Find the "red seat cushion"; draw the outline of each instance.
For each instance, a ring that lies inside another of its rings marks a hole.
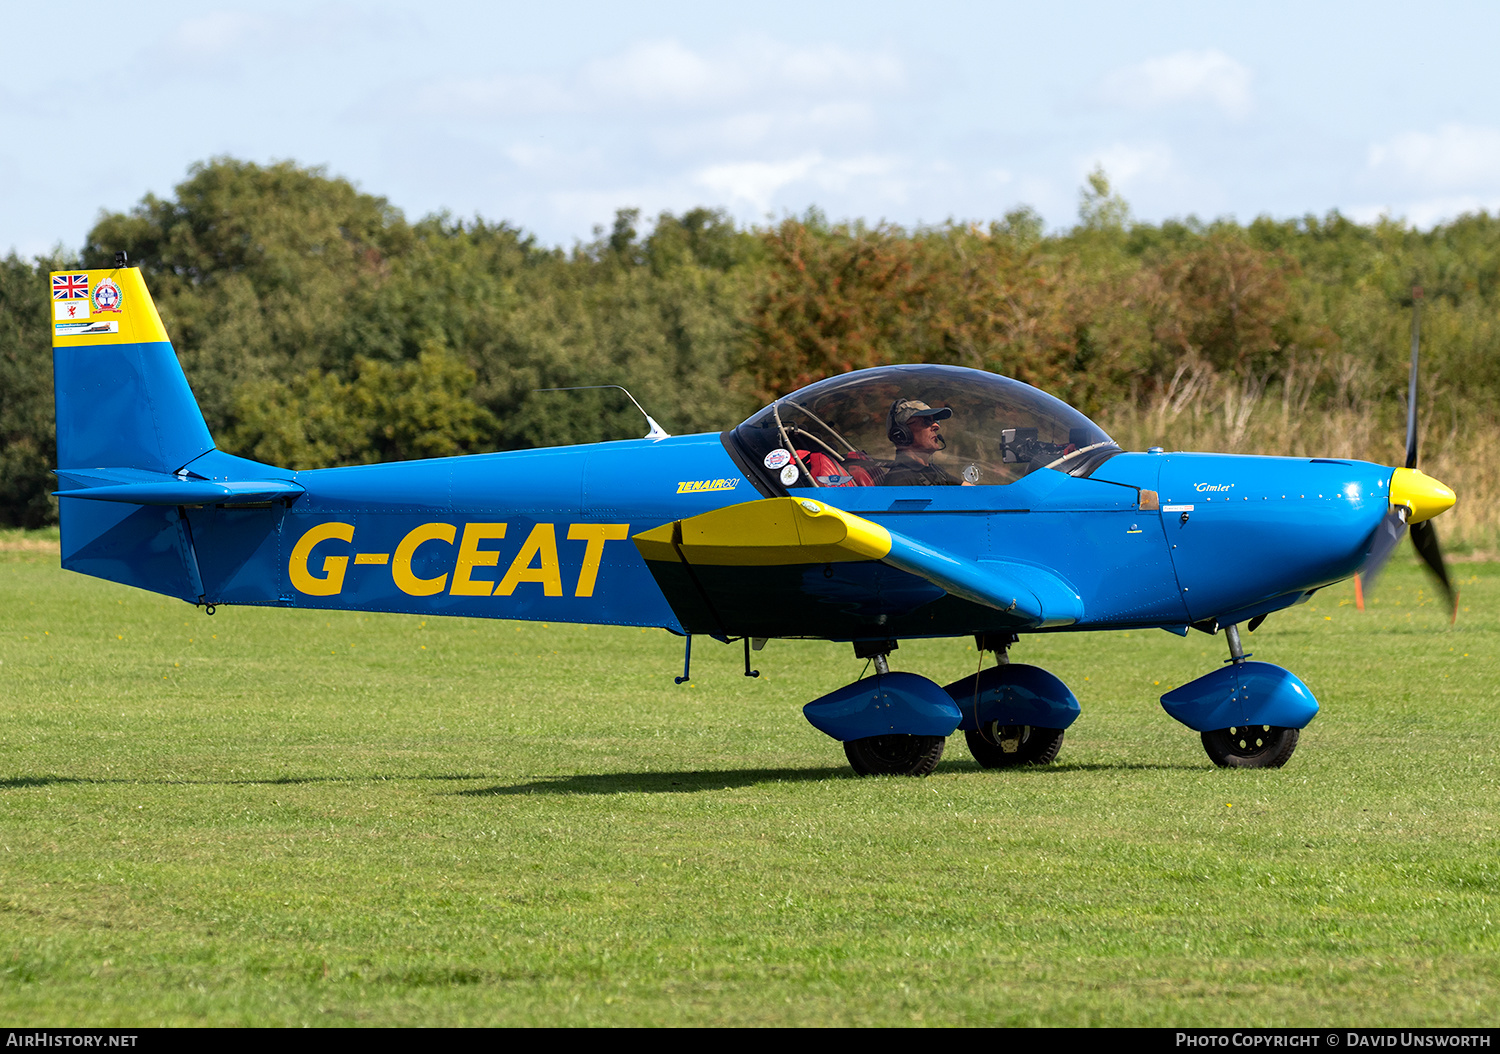
[[[823,453],[798,450],[797,455],[820,486],[829,487],[867,486],[873,485],[872,477],[865,469],[847,462],[841,465],[834,459]]]

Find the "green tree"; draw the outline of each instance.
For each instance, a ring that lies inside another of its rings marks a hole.
[[[69,265],[65,258],[39,259],[29,264],[10,254],[0,262],[0,525],[34,528],[56,521],[56,502],[49,493],[56,488],[51,472],[56,463],[51,345],[51,311],[48,290],[48,271]]]
[[[116,250],[127,250],[132,262],[141,266],[212,431],[220,436],[234,431],[238,388],[249,383],[282,382],[309,369],[344,372],[371,339],[367,328],[359,325],[359,312],[387,282],[391,259],[410,251],[413,234],[400,213],[384,199],[361,193],[350,182],[286,162],[268,166],[222,158],[193,166],[170,201],[149,195],[128,214],[105,214],[90,232],[82,256],[87,266],[108,266]]]

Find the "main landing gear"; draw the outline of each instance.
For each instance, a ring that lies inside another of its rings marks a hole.
[[[935,769],[942,756],[947,737],[890,734],[845,741],[844,748],[847,758],[857,774],[862,776],[880,775],[926,776]]]
[[[965,729],[966,743],[973,758],[982,767],[988,769],[1005,768],[1031,764],[1048,764],[1055,760],[1062,746],[1066,727],[1050,727],[1020,723],[1007,723],[1003,717],[980,721],[976,718],[977,727]],[[981,651],[994,650],[997,668],[1009,666],[1008,648],[1019,639],[1012,633],[976,635],[976,643]],[[1018,685],[1006,685],[1009,695],[1016,695]]]
[[[946,743],[946,735],[887,732],[880,734],[845,740],[843,745],[847,758],[857,774],[862,776],[879,775],[926,776],[934,770],[941,759]],[[855,644],[856,656],[872,658],[876,673],[875,707],[879,709],[884,701],[887,709],[892,708],[888,698],[882,700],[879,685],[881,680],[891,678],[887,654],[897,646],[896,641],[881,641],[874,646],[881,649],[862,656],[860,642]]]
[[[992,721],[989,726],[980,730],[965,731],[966,743],[976,762],[986,769],[1010,767],[1027,764],[1047,764],[1055,760],[1062,746],[1065,730],[1019,725],[1002,725]]]
[[[1009,663],[1007,653],[1016,636],[1010,633],[976,636],[980,651],[996,651],[998,665],[944,687],[911,673],[891,673],[887,656],[898,646],[895,640],[854,642],[857,657],[872,659],[876,674],[827,695],[803,708],[813,726],[842,742],[851,765],[859,775],[928,775],[941,759],[947,736],[961,729],[974,759],[986,769],[1049,763],[1059,754],[1065,728],[1079,715],[1078,701],[1060,680],[1040,668]]]
[[[890,671],[889,656],[898,646],[895,640],[855,641],[856,657],[871,659],[875,673],[806,705],[803,712],[812,725],[842,743],[852,767],[860,775],[928,775],[940,763],[947,737],[960,730],[975,761],[986,769],[1048,764],[1058,756],[1066,731],[1081,711],[1074,695],[1057,677],[1038,667],[1008,662],[1008,649],[1017,639],[1013,633],[990,633],[976,636],[978,650],[995,652],[996,665],[943,687],[917,674]],[[1160,699],[1168,714],[1200,734],[1204,749],[1215,765],[1227,768],[1277,768],[1287,763],[1297,747],[1301,730],[1319,711],[1315,697],[1295,675],[1274,664],[1248,661],[1236,625],[1224,627],[1231,657],[1223,667],[1168,692]],[[1198,627],[1215,634],[1220,626],[1206,622]]]

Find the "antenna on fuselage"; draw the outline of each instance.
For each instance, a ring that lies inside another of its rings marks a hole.
[[[655,441],[671,437],[644,409],[628,390],[621,385],[605,385],[575,386],[538,389],[534,389],[533,393],[609,389],[621,390],[643,415],[648,423],[649,429],[648,434],[643,438]]]

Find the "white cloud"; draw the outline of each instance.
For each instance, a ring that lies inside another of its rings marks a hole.
[[[620,54],[588,64],[579,80],[584,93],[599,101],[627,99],[638,103],[681,106],[713,101],[725,94],[738,94],[742,87],[739,83],[743,70],[719,67],[673,40],[638,43]]]
[[[646,104],[695,107],[778,97],[844,97],[899,88],[905,80],[902,64],[890,55],[851,52],[839,47],[795,48],[766,37],[752,37],[716,53],[697,53],[672,40],[638,42],[619,54],[589,63],[578,76],[579,86],[598,100],[629,100]]]
[[[1175,161],[1171,149],[1161,144],[1135,145],[1117,143],[1096,152],[1087,163],[1079,166],[1079,184],[1083,183],[1086,176],[1096,165],[1102,167],[1116,191],[1128,184],[1147,181],[1159,183],[1176,175]]]
[[[200,60],[229,54],[243,47],[253,39],[262,35],[266,27],[264,19],[234,12],[220,11],[189,19],[179,24],[169,37],[171,47],[185,57]]]
[[[877,125],[875,109],[866,103],[837,101],[819,105],[759,109],[729,110],[688,120],[680,119],[658,125],[650,134],[653,142],[668,153],[682,154],[706,151],[742,155],[746,150],[770,144],[780,144],[784,153],[789,142],[827,147],[834,140],[867,136]]]
[[[1102,95],[1109,102],[1145,109],[1188,103],[1209,103],[1234,118],[1246,115],[1252,107],[1251,72],[1248,67],[1219,51],[1210,49],[1201,51],[1184,51],[1151,59],[1117,71],[1106,78],[1102,86]]]
[[[502,153],[519,168],[537,171],[545,171],[556,166],[558,159],[558,152],[552,148],[526,143],[519,143],[506,148]]]
[[[1419,229],[1428,230],[1439,224],[1451,221],[1463,214],[1486,211],[1492,215],[1500,215],[1500,194],[1486,198],[1476,195],[1448,195],[1409,201],[1398,206],[1390,204],[1357,204],[1343,210],[1344,214],[1357,223],[1370,224],[1382,219],[1399,219]]]
[[[771,212],[773,199],[778,191],[805,178],[822,159],[814,154],[786,161],[776,162],[747,161],[707,166],[695,173],[694,181],[714,193],[723,195],[733,202],[749,204],[760,214]]]
[[[894,159],[875,155],[862,155],[828,162],[816,169],[812,175],[814,181],[820,188],[842,192],[848,190],[855,182],[864,182],[878,186],[883,197],[901,196],[903,185],[895,175],[898,164]]]
[[[383,33],[404,28],[411,17],[399,14],[372,21],[364,11],[339,0],[329,4],[305,4],[302,9],[277,10],[271,5],[260,5],[264,10],[254,11],[256,5],[247,5],[254,13],[220,10],[185,18],[163,33],[152,33],[137,60],[150,65],[158,77],[180,73],[196,78],[206,73],[217,76],[250,74],[258,78],[271,77],[270,69],[294,59],[316,54],[318,66],[337,61],[341,54],[365,54]],[[275,96],[277,92],[258,84],[258,95]]]
[[[1485,190],[1500,183],[1500,129],[1447,123],[1433,133],[1410,132],[1369,148],[1368,166],[1373,172],[1393,174],[1425,189],[1440,190]]]
[[[418,112],[501,117],[523,114],[573,112],[717,110],[788,105],[815,106],[842,103],[900,89],[906,81],[901,61],[887,54],[854,52],[839,47],[799,48],[758,36],[719,51],[695,51],[672,39],[638,42],[613,55],[589,62],[565,76],[519,76],[503,73],[482,77],[440,79],[418,89],[412,104]]]
[[[705,166],[693,174],[693,182],[736,203],[745,203],[763,215],[772,211],[778,194],[794,185],[805,184],[823,191],[845,193],[858,182],[883,199],[901,199],[905,193],[905,185],[895,174],[898,166],[892,159],[875,155],[864,155],[838,159],[827,158],[818,153],[808,154],[779,162],[745,161]]]
[[[902,62],[890,55],[851,52],[834,46],[786,51],[766,40],[759,49],[767,66],[774,69],[786,84],[807,91],[851,90],[861,92],[892,90],[903,87],[907,80]]]
[[[502,114],[523,114],[561,112],[578,108],[574,99],[556,80],[542,77],[499,75],[485,78],[447,78],[421,87],[415,92],[410,105],[416,112],[436,116],[469,117]]]

